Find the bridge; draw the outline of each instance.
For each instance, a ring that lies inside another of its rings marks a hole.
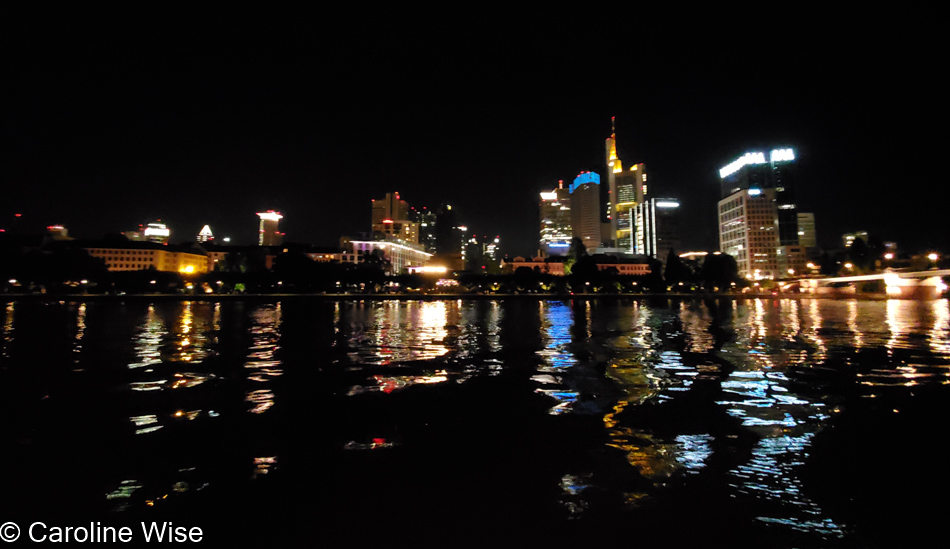
[[[940,278],[950,275],[950,268],[942,270],[912,271],[888,271],[876,274],[832,277],[828,278],[809,278],[799,280],[802,293],[828,294],[837,293],[855,293],[854,282],[884,280],[886,295],[897,298],[932,299],[939,297],[948,287]],[[843,283],[846,288],[840,288]]]

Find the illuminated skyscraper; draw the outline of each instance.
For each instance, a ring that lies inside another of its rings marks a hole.
[[[636,245],[636,227],[633,221],[635,217],[634,210],[638,204],[643,204],[647,191],[647,175],[644,163],[634,164],[629,170],[624,171],[621,160],[618,156],[616,146],[615,119],[612,117],[612,133],[605,143],[608,183],[607,214],[609,225],[609,240],[613,241],[614,246],[628,253],[635,253]]]
[[[413,222],[417,223],[419,228],[419,244],[422,245],[426,252],[436,254],[437,230],[437,213],[425,207],[418,209],[412,207],[409,212],[410,218]]]
[[[804,246],[807,248],[817,248],[817,242],[814,213],[806,213],[800,212],[798,215],[798,223],[799,245]]]
[[[635,214],[636,236],[635,253],[657,258],[664,262],[670,249],[681,250],[681,238],[678,200],[669,198],[651,198],[642,203],[637,204],[634,210]]]
[[[558,187],[551,191],[540,193],[540,254],[545,257],[554,254],[566,254],[569,249],[572,235],[570,196],[568,189],[564,188],[563,181],[559,181]]]
[[[60,225],[52,225],[47,227],[47,230],[50,236],[55,240],[71,240],[68,236],[68,230],[64,226]]]
[[[569,187],[570,196],[571,222],[573,236],[581,239],[586,248],[592,249],[601,247],[602,238],[601,231],[601,215],[600,176],[594,172],[581,172]]]
[[[282,242],[282,235],[279,231],[278,225],[283,216],[280,213],[273,210],[269,210],[266,212],[256,214],[260,217],[259,234],[259,246],[279,246]]]
[[[387,193],[383,199],[372,199],[372,223],[374,227],[378,224],[382,223],[385,219],[399,220],[408,219],[410,209],[408,203],[401,199],[398,192]]]
[[[214,237],[209,225],[204,225],[200,232],[198,233],[197,238],[197,242],[203,243],[206,242],[213,241]]]
[[[436,253],[443,255],[450,255],[459,254],[460,257],[464,256],[463,233],[467,230],[459,224],[456,213],[457,213],[450,204],[444,203],[440,205],[436,215],[436,227],[435,231]]]
[[[145,240],[152,242],[163,244],[167,244],[170,237],[170,231],[166,225],[159,220],[158,221],[147,225],[142,232]]]
[[[767,158],[764,152],[749,152],[720,170],[722,199],[718,203],[720,250],[736,258],[740,275],[750,279],[777,278],[785,276],[787,269],[783,269],[778,260],[779,247],[797,247],[799,243],[798,226],[798,217],[793,197],[794,163],[795,157],[793,149],[774,149]],[[782,254],[784,259],[788,252],[787,248]]]
[[[414,244],[419,244],[419,223],[410,219],[410,208],[407,202],[401,199],[398,192],[386,194],[384,198],[372,200],[372,233],[376,239],[393,240]]]
[[[842,242],[845,248],[849,248],[857,238],[861,238],[866,244],[868,242],[869,236],[867,231],[857,231],[855,232],[842,235]]]
[[[720,170],[721,184],[721,198],[724,199],[737,192],[748,189],[775,189],[775,198],[777,212],[778,234],[780,245],[798,245],[798,217],[794,198],[795,156],[792,148],[771,150],[766,161],[766,154],[762,152],[749,152]]]

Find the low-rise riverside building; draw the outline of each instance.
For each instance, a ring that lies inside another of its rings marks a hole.
[[[566,271],[563,259],[559,260],[538,257],[528,260],[522,257],[516,257],[508,262],[502,261],[502,271],[511,273],[521,267],[526,267],[544,274],[549,274],[561,276],[565,275]],[[612,268],[616,269],[618,274],[639,276],[651,274],[651,267],[648,262],[638,261],[619,261],[613,256],[593,255],[593,259],[598,270],[602,271]]]
[[[184,274],[201,274],[209,271],[209,258],[204,249],[199,246],[171,246],[148,242],[136,242],[86,241],[79,244],[92,257],[103,259],[107,269],[112,272],[145,270],[153,268],[158,271],[177,272]]]

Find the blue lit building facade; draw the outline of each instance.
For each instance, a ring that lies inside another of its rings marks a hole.
[[[569,186],[571,215],[571,223],[573,236],[581,239],[586,248],[593,249],[601,247],[602,237],[600,176],[595,172],[581,172]]]

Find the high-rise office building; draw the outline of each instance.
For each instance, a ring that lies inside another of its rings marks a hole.
[[[814,213],[808,213],[800,212],[798,215],[798,225],[799,245],[809,248],[817,248],[817,240]]]
[[[798,245],[797,212],[794,198],[795,158],[793,148],[773,149],[766,158],[765,152],[750,152],[734,161],[720,170],[721,184],[721,198],[724,199],[741,190],[752,189],[774,189],[778,224],[778,236],[781,245]]]
[[[475,272],[497,272],[499,256],[500,235],[493,238],[487,236],[479,237],[473,234],[467,241],[464,246],[465,254],[465,268]]]
[[[562,255],[568,252],[573,234],[571,222],[571,204],[569,190],[564,187],[563,181],[558,181],[558,187],[551,191],[540,193],[540,253],[543,258],[553,254]]]
[[[779,247],[799,246],[798,215],[794,199],[795,155],[791,148],[773,149],[767,156],[765,152],[748,152],[720,170],[722,199],[718,203],[720,250],[736,258],[740,275],[750,279],[779,278],[787,275],[785,258],[793,254],[797,261],[798,251],[790,248],[782,250],[783,266],[778,263]]]
[[[634,164],[626,172],[618,155],[616,145],[615,118],[612,118],[612,133],[605,143],[607,174],[607,216],[609,227],[607,238],[613,246],[631,254],[635,253],[636,243],[636,227],[632,220],[635,218],[634,209],[644,202],[647,191],[647,175],[644,163]]]
[[[754,188],[739,190],[719,202],[720,251],[735,257],[740,276],[754,280],[780,277],[776,257],[779,244],[778,233],[777,210],[775,206],[775,189],[763,189]]]
[[[60,225],[51,225],[47,227],[48,234],[55,240],[72,240],[68,236],[68,230],[64,226]]]
[[[436,227],[435,231],[436,253],[445,255],[464,254],[463,247],[463,233],[467,230],[458,223],[456,212],[451,205],[443,202],[436,213]]]
[[[170,229],[159,220],[155,222],[147,224],[142,233],[146,241],[162,244],[167,244],[170,237]]]
[[[279,230],[279,222],[283,217],[280,213],[273,210],[269,210],[266,212],[260,212],[256,214],[260,217],[259,232],[259,240],[258,245],[263,246],[281,246],[283,234]]]
[[[213,241],[214,237],[209,225],[204,225],[200,232],[198,233],[197,238],[197,242],[202,243]]]
[[[419,232],[419,244],[422,245],[427,253],[436,254],[437,230],[437,224],[438,220],[436,211],[430,210],[424,206],[420,209],[411,206],[409,214],[410,220],[418,224]]]
[[[581,172],[569,187],[571,215],[571,223],[573,236],[581,239],[586,248],[592,249],[601,247],[602,238],[601,225],[601,213],[600,176],[595,172]]]
[[[867,245],[869,236],[867,231],[858,231],[842,235],[842,243],[845,248],[849,248],[854,242],[857,238],[861,238]]]
[[[387,193],[383,199],[372,199],[372,226],[382,223],[383,219],[407,219],[409,214],[410,208],[407,202],[401,199],[398,192]]]
[[[419,223],[410,218],[410,208],[407,202],[401,199],[398,192],[386,194],[384,198],[372,200],[372,233],[375,238],[386,240],[396,240],[413,244],[419,244]]]
[[[633,211],[635,216],[634,223],[637,228],[635,246],[635,253],[657,258],[665,262],[670,249],[681,250],[680,205],[678,200],[670,198],[651,198],[642,203],[637,204]]]

